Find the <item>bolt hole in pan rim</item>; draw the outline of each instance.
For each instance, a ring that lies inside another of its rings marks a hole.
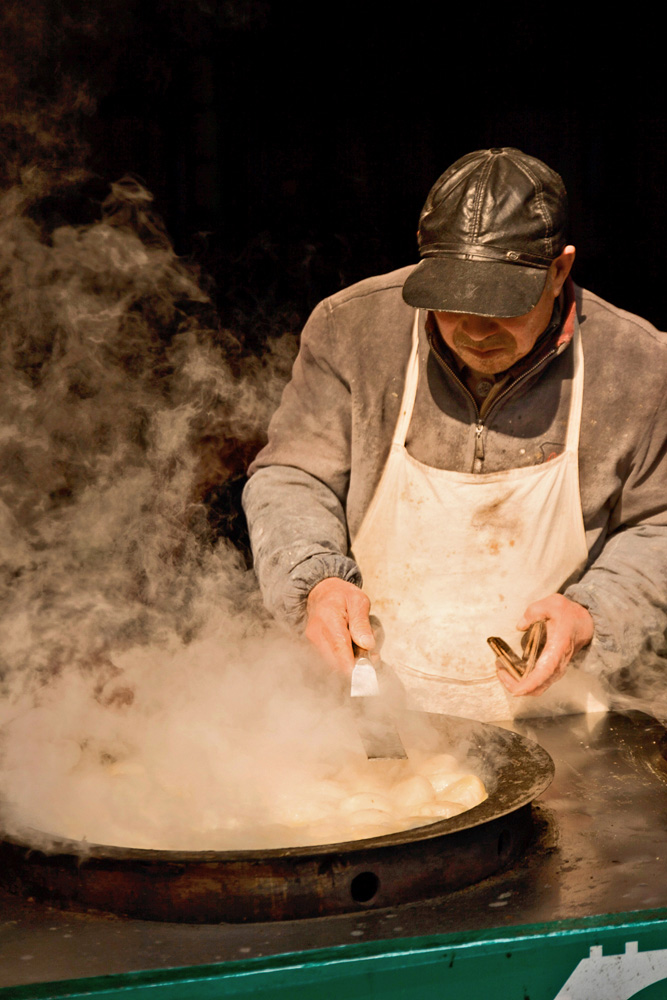
[[[30,895],[76,909],[98,909],[146,919],[197,922],[238,922],[319,916],[359,909],[359,901],[350,895],[350,880],[369,868],[381,887],[371,900],[373,906],[394,905],[398,902],[431,897],[486,877],[521,854],[531,837],[530,803],[552,782],[554,763],[544,749],[529,739],[499,727],[458,718],[410,712],[399,717],[399,728],[410,734],[408,746],[419,745],[415,736],[427,721],[431,737],[427,750],[449,752],[464,744],[467,750],[467,765],[484,779],[490,794],[484,802],[452,818],[433,821],[405,831],[340,843],[241,851],[190,851],[156,850],[86,843],[36,832],[34,838],[5,835],[0,843],[0,883],[13,892]],[[163,875],[165,887],[159,894],[153,890]],[[501,851],[497,844],[508,839],[512,849]],[[138,880],[136,889],[128,885],[134,872]],[[149,876],[151,893],[140,881]],[[443,739],[433,745],[433,730]],[[472,855],[467,872],[465,853]],[[117,876],[118,886],[109,882]]]

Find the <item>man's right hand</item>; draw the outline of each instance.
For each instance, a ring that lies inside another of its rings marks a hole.
[[[310,592],[307,599],[307,623],[304,634],[332,668],[350,675],[354,664],[353,642],[364,650],[374,650],[375,640],[369,619],[370,600],[357,586],[339,578],[331,577],[319,582]]]

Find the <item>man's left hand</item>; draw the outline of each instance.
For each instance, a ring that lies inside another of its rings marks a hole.
[[[594,633],[593,621],[587,609],[559,594],[553,594],[530,605],[517,625],[518,629],[524,631],[534,622],[541,620],[546,622],[547,636],[545,646],[532,671],[524,678],[517,680],[499,665],[498,676],[508,692],[515,696],[540,695],[563,676],[573,656],[592,641]]]

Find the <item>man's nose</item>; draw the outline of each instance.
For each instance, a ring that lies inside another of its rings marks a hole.
[[[499,324],[495,318],[476,315],[464,315],[461,320],[461,329],[470,340],[481,341],[497,333],[499,329]]]

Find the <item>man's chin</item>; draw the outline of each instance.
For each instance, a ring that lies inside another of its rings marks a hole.
[[[503,372],[510,368],[514,362],[514,355],[504,349],[493,350],[485,352],[468,349],[462,349],[459,355],[466,365],[472,370],[482,374],[498,374]]]

